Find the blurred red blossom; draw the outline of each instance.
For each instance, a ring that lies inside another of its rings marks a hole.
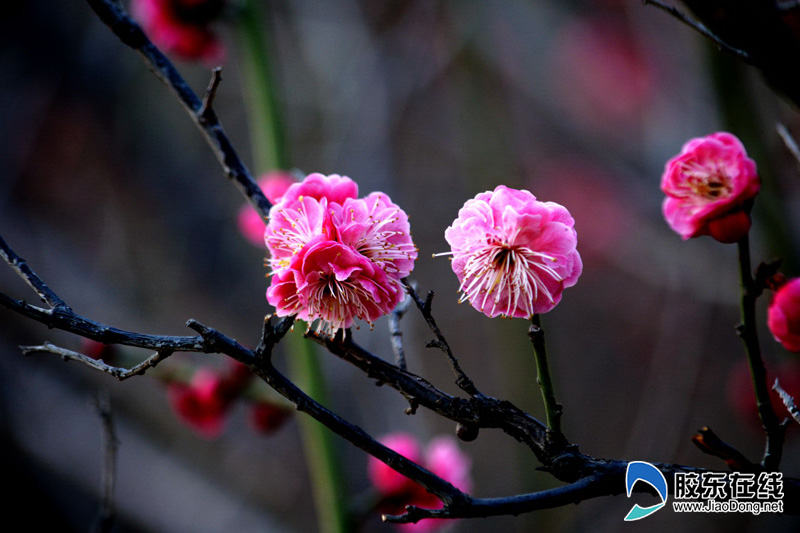
[[[705,137],[692,139],[683,146],[681,153],[667,161],[661,183],[661,190],[667,195],[662,205],[665,218],[670,227],[684,239],[708,235],[723,243],[734,243],[748,233],[751,223],[745,204],[757,195],[760,189],[760,181],[754,161],[748,157],[740,140],[730,133],[718,132]]]
[[[266,228],[266,221],[251,205],[245,204],[240,209],[237,220],[238,227],[243,236],[255,246],[261,248],[265,247],[264,233]],[[277,203],[289,187],[297,182],[290,172],[283,171],[272,171],[264,174],[258,179],[257,183],[267,198],[273,205]]]
[[[420,444],[413,435],[398,432],[384,436],[380,440],[383,444],[409,459],[419,464],[464,492],[470,492],[472,484],[470,473],[471,460],[458,447],[455,439],[445,436],[434,438],[423,451]],[[373,485],[383,498],[379,507],[384,514],[402,514],[408,504],[427,508],[437,509],[442,507],[442,502],[419,484],[409,479],[374,457],[369,457],[368,474]],[[403,524],[397,526],[408,531],[426,532],[435,530],[447,524],[447,520],[427,519],[414,524]]]
[[[640,120],[641,112],[651,99],[656,85],[651,67],[644,56],[637,50],[636,42],[626,28],[611,18],[596,16],[574,20],[562,27],[556,40],[552,62],[557,94],[572,117],[589,126],[613,132],[621,126]]]
[[[210,24],[219,18],[225,5],[225,0],[132,0],[131,11],[151,40],[166,52],[174,54],[184,60],[199,60],[209,64],[215,64],[223,59],[224,49],[216,34],[210,28]]]
[[[252,427],[255,431],[263,434],[269,434],[280,428],[291,415],[291,411],[283,407],[270,402],[258,402],[251,405],[249,421]]]
[[[771,300],[768,310],[768,327],[776,341],[780,343],[788,350],[794,352],[800,352],[800,278],[795,278],[786,282],[776,290]]]
[[[738,415],[748,422],[749,426],[760,429],[756,399],[753,389],[749,366],[745,359],[741,359],[731,370],[728,377],[727,388],[728,401]],[[777,366],[777,371],[768,370],[767,383],[771,387],[776,378],[780,380],[781,387],[797,401],[800,401],[800,363],[787,361]],[[779,419],[789,415],[777,392],[770,389],[770,399]]]
[[[214,368],[203,367],[196,370],[189,383],[171,382],[167,385],[168,398],[179,419],[202,436],[209,439],[217,437],[222,433],[228,412],[234,401],[248,385],[253,376],[244,365],[234,362],[226,375]]]

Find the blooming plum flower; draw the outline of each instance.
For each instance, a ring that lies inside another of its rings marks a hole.
[[[347,176],[311,174],[303,181],[290,186],[271,210],[264,237],[269,253],[272,279],[266,298],[280,316],[294,315],[309,323],[320,320],[317,329],[332,337],[340,329],[350,327],[356,318],[371,322],[392,310],[403,298],[401,279],[412,271],[418,253],[412,241],[407,214],[382,193],[376,192],[358,199],[358,185]]]
[[[333,337],[338,329],[350,327],[356,317],[371,322],[388,313],[403,300],[403,292],[398,280],[390,277],[376,264],[350,247],[332,240],[326,235],[319,235],[313,239],[294,256],[288,268],[278,272],[267,292],[268,302],[275,307],[279,316],[295,315],[309,323],[317,319],[321,319],[317,329]]]
[[[424,450],[414,436],[400,432],[387,435],[380,439],[383,444],[414,462],[419,464],[464,492],[470,492],[472,483],[469,472],[471,464],[470,458],[461,452],[453,438],[444,436],[433,439]],[[443,507],[441,501],[422,486],[401,474],[377,459],[370,457],[368,464],[368,474],[371,482],[382,498],[381,511],[390,514],[403,514],[406,504],[435,509]],[[425,532],[433,531],[447,524],[445,520],[427,519],[414,524],[402,524],[397,526],[407,531]]]
[[[362,199],[347,199],[340,207],[337,203],[332,205],[334,224],[338,227],[339,239],[373,261],[388,273],[400,278],[408,276],[412,270],[417,256],[417,250],[410,238],[410,227],[406,213],[391,201],[384,193],[373,193]]]
[[[201,60],[207,63],[219,62],[224,54],[224,50],[217,36],[210,28],[210,24],[220,16],[225,4],[224,0],[132,0],[131,9],[134,16],[141,24],[145,32],[156,45],[162,48],[168,53],[172,53],[184,60]]]
[[[266,223],[261,215],[250,204],[246,204],[241,207],[238,216],[237,221],[239,229],[243,236],[254,245],[260,247],[264,246],[264,235],[266,227]],[[273,171],[264,174],[258,179],[257,183],[269,201],[274,205],[278,202],[289,187],[297,181],[294,178],[290,173],[283,171]]]
[[[800,352],[800,278],[795,278],[788,281],[778,288],[773,297],[768,308],[768,326],[776,341],[780,343],[788,350],[794,352]]]
[[[725,132],[718,132],[705,137],[692,139],[683,146],[681,153],[667,162],[661,183],[661,189],[667,195],[662,206],[665,218],[670,227],[684,239],[708,235],[723,243],[737,242],[750,230],[751,222],[746,203],[757,195],[761,186],[754,161],[748,158],[744,147],[737,137]]]
[[[325,198],[330,203],[342,204],[349,198],[358,198],[358,186],[353,180],[346,176],[342,176],[334,174],[328,176],[318,173],[311,173],[304,180],[293,185],[284,194],[282,200],[285,205],[290,205],[304,197],[310,197],[319,200]]]
[[[561,299],[564,288],[573,286],[582,272],[582,260],[576,248],[577,238],[573,219],[566,208],[553,202],[540,202],[530,191],[513,189],[500,185],[495,190],[481,193],[464,204],[454,222],[445,232],[445,237],[452,249],[452,267],[460,282],[461,301],[469,300],[473,307],[490,317],[502,316],[524,318],[551,310]]]

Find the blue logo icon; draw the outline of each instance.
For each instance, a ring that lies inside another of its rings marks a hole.
[[[667,484],[665,477],[661,471],[651,464],[643,461],[633,461],[628,464],[626,472],[626,483],[627,497],[631,496],[632,490],[637,481],[641,481],[648,484],[653,487],[661,498],[661,502],[649,507],[642,507],[635,503],[628,514],[624,519],[626,521],[633,521],[642,519],[663,507],[666,503],[668,495]]]

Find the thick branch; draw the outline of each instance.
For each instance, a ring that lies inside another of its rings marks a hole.
[[[266,217],[271,205],[234,149],[217,116],[213,110],[210,102],[205,106],[165,55],[152,44],[141,29],[118,4],[111,0],[86,0],[98,16],[120,39],[126,45],[138,51],[151,71],[173,92],[203,134],[223,168],[227,177],[234,181],[248,200],[261,215]]]

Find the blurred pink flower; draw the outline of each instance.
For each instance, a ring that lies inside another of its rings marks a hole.
[[[800,352],[800,278],[794,278],[782,285],[774,294],[768,309],[768,326],[776,341],[780,343],[788,350],[794,352]]]
[[[200,60],[212,65],[221,61],[224,55],[224,49],[215,33],[211,31],[210,24],[220,16],[225,4],[224,0],[131,0],[131,11],[153,43],[168,53],[174,54],[184,60]]]
[[[201,368],[196,371],[188,385],[176,382],[168,383],[167,390],[169,400],[179,419],[202,436],[209,439],[217,437],[222,433],[228,408],[230,402],[222,392],[223,387],[223,381],[220,375],[212,369]]]
[[[736,242],[749,232],[751,222],[745,204],[759,193],[760,183],[753,160],[749,159],[739,139],[729,133],[719,132],[705,137],[692,139],[684,145],[680,154],[668,161],[662,178],[661,189],[667,196],[662,205],[665,218],[670,227],[684,239],[706,235],[724,243]]]
[[[271,434],[281,427],[291,414],[291,411],[281,406],[268,402],[257,402],[252,405],[250,409],[250,423],[254,430],[263,434]]]
[[[306,244],[292,259],[289,267],[278,272],[267,292],[267,301],[276,308],[277,316],[286,316],[296,314],[298,318],[310,322],[320,319],[317,330],[331,337],[340,329],[350,327],[356,317],[371,322],[388,313],[403,299],[404,293],[397,278],[390,277],[376,264],[350,247],[332,240],[326,235],[319,235]]]
[[[198,368],[189,383],[171,382],[167,385],[168,398],[179,419],[202,436],[209,439],[219,436],[222,432],[230,406],[248,385],[252,378],[252,372],[244,365],[232,360],[228,373],[224,374],[214,368]]]
[[[239,212],[237,221],[240,232],[254,245],[258,247],[264,247],[266,222],[251,205],[246,204],[241,207]],[[263,175],[258,179],[257,183],[268,199],[273,205],[277,203],[288,188],[297,181],[294,178],[290,173],[283,171],[272,171]]]
[[[472,483],[470,475],[471,459],[461,452],[453,438],[444,436],[432,440],[423,452],[417,440],[412,435],[405,433],[392,433],[380,439],[383,444],[442,478],[464,492],[470,492]],[[417,483],[411,480],[377,459],[370,457],[368,464],[368,474],[371,482],[382,497],[382,502],[379,508],[384,514],[403,514],[406,505],[414,505],[426,508],[437,509],[442,507],[442,502]],[[424,532],[433,531],[447,525],[449,520],[427,519],[414,524],[402,524],[397,527],[407,531]]]
[[[412,271],[417,252],[412,240],[407,215],[383,193],[373,193],[365,198],[357,198],[359,188],[350,178],[337,175],[310,174],[303,182],[292,184],[270,211],[265,237],[269,252],[272,281],[266,297],[279,316],[295,315],[309,323],[319,319],[317,330],[333,337],[339,329],[350,327],[356,318],[371,322],[392,310],[403,299],[403,289],[400,280]]]
[[[580,124],[616,136],[639,125],[644,109],[653,98],[657,84],[654,70],[637,40],[626,25],[621,23],[614,17],[592,15],[573,19],[558,30],[551,59],[551,77],[556,95],[566,113]]]
[[[494,190],[481,193],[461,207],[458,217],[446,231],[445,237],[452,249],[452,267],[460,282],[461,301],[468,300],[474,308],[491,317],[502,316],[524,318],[549,311],[561,300],[563,289],[574,285],[582,271],[582,261],[576,248],[577,238],[573,219],[564,206],[551,202],[540,202],[529,191],[512,189],[501,185]]]

